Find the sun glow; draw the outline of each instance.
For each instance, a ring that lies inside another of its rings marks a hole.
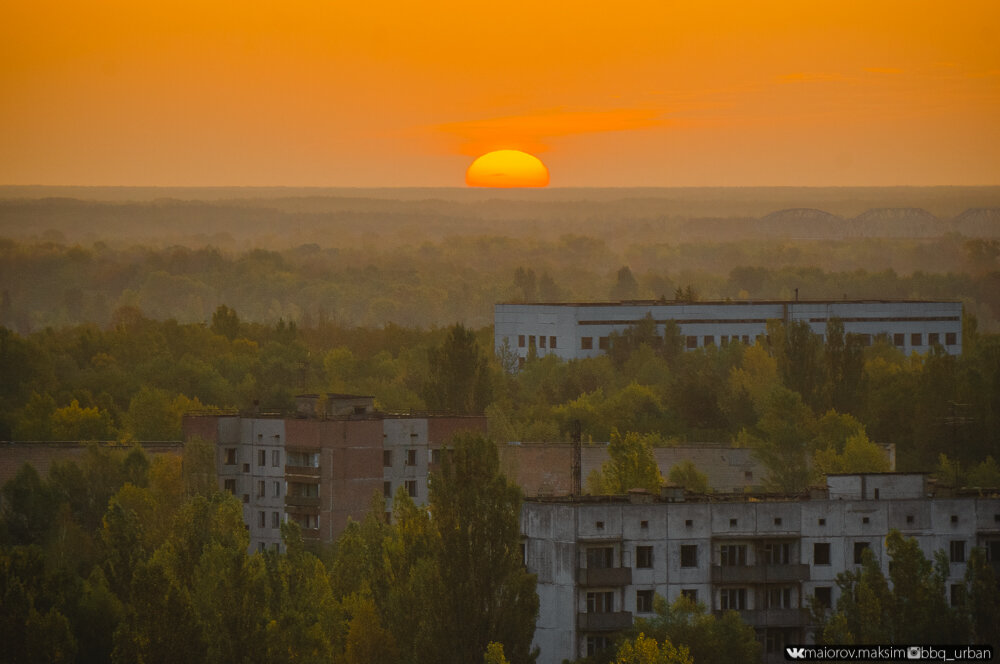
[[[508,188],[527,187],[546,187],[549,183],[549,173],[547,167],[536,156],[517,150],[504,149],[490,152],[479,157],[470,165],[466,173],[466,182],[467,186]]]

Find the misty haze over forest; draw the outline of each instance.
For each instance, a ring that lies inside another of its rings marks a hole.
[[[963,300],[985,329],[996,329],[1000,311],[997,239],[1000,235],[1000,187],[583,189],[516,190],[421,189],[147,188],[1,187],[0,200],[0,288],[3,292],[2,323],[22,332],[81,322],[107,324],[116,308],[131,304],[148,316],[188,322],[207,321],[219,303],[231,306],[247,319],[262,322],[331,320],[343,325],[445,326],[456,321],[478,327],[491,324],[493,302],[514,300],[602,300],[612,298],[672,298],[676,289],[691,286],[700,300],[745,299],[804,298],[939,298]],[[634,276],[635,285],[618,289],[617,274],[626,265]]]

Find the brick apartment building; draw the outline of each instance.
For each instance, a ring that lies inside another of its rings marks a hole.
[[[239,497],[243,501],[244,519],[250,531],[251,550],[281,549],[280,525],[289,518],[300,524],[305,539],[331,543],[347,525],[348,519],[361,520],[370,508],[373,495],[381,492],[389,501],[400,486],[419,504],[427,501],[427,476],[454,434],[463,431],[486,433],[486,418],[481,416],[391,414],[375,411],[372,397],[331,394],[297,396],[297,416],[186,415],[183,426],[185,441],[197,436],[215,443],[217,471],[220,488]]]

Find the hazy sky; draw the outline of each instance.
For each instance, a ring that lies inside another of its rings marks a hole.
[[[1000,2],[993,0],[746,1],[701,0],[449,2],[305,0],[92,1],[0,0],[0,184],[171,185],[461,186],[472,158],[492,149],[515,148],[535,153],[549,166],[552,186],[1000,184]]]

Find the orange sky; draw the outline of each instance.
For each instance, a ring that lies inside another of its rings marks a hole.
[[[465,171],[475,155],[498,148],[532,151],[550,167],[552,186],[1000,184],[1000,2],[923,0],[739,2],[720,0],[437,2],[350,2],[342,0],[142,1],[0,0],[0,184],[173,185],[463,186]]]

